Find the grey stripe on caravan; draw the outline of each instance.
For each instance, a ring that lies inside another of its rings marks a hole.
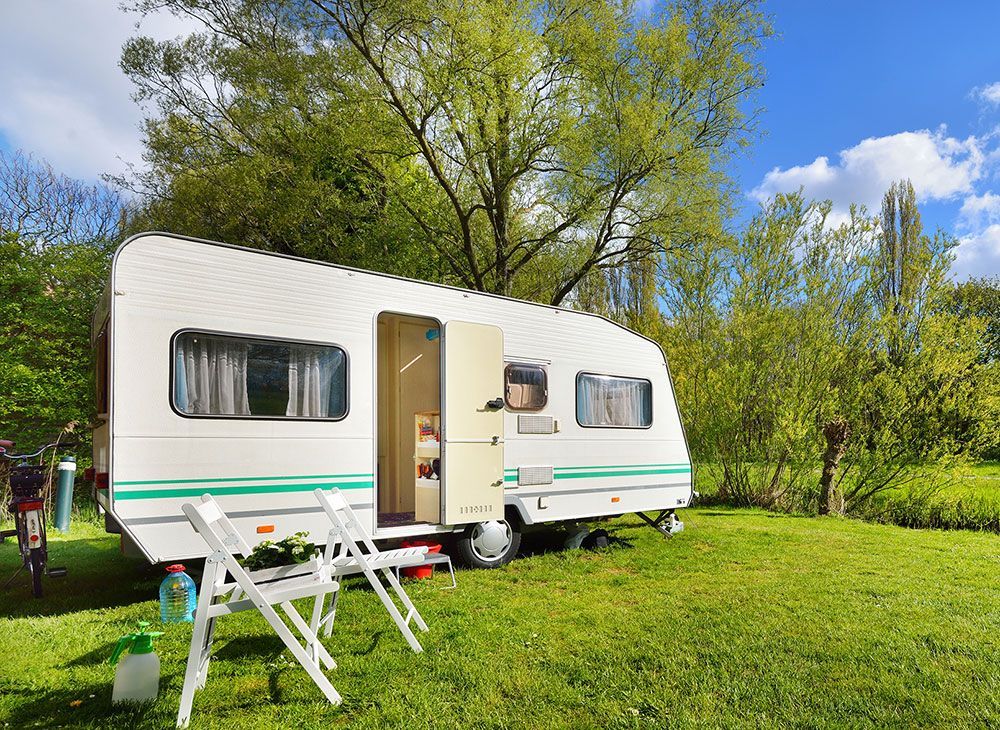
[[[690,481],[681,483],[667,484],[633,485],[618,487],[612,487],[566,490],[542,490],[524,491],[520,489],[507,489],[504,495],[513,497],[522,496],[552,496],[599,493],[612,492],[616,493],[626,491],[686,487],[690,488]]]
[[[290,508],[271,510],[251,510],[230,512],[226,513],[230,518],[247,517],[262,517],[282,515],[322,513],[322,508],[305,507],[307,508]],[[187,522],[185,515],[175,516],[149,517],[125,519],[124,524],[128,526],[171,523],[178,522]],[[350,505],[355,509],[369,509],[373,507],[373,503],[360,503]]]

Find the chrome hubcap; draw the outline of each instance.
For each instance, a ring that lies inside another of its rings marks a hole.
[[[473,553],[480,559],[487,562],[495,561],[507,551],[512,541],[512,530],[506,521],[499,521],[491,521],[478,523],[473,528],[471,536],[471,545]]]

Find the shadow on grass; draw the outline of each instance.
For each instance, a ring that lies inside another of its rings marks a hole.
[[[0,614],[9,617],[51,616],[85,610],[119,607],[156,599],[160,569],[141,560],[127,557],[116,550],[112,541],[105,539],[81,538],[61,540],[49,546],[49,564],[67,568],[67,576],[59,578],[43,577],[43,597],[35,600],[31,593],[30,575],[25,569],[0,595]],[[0,580],[6,580],[22,563],[16,544],[0,546]]]
[[[573,530],[560,527],[530,532],[523,535],[518,557],[522,558],[554,553],[571,552],[582,549],[586,550],[592,548],[573,548],[567,547],[567,540],[573,534]],[[588,524],[590,531],[602,530],[608,533],[608,547],[592,549],[596,552],[601,552],[622,549],[633,549],[635,540],[623,537],[619,534],[622,528],[628,528],[632,525],[613,525],[602,523]],[[635,526],[642,526],[642,522]]]
[[[89,685],[77,685],[71,689],[47,691],[23,688],[8,690],[10,713],[3,721],[13,728],[50,727],[79,727],[87,724],[96,727],[135,727],[145,723],[154,712],[153,703],[141,704],[126,703],[117,705],[111,703],[111,684],[93,684]]]

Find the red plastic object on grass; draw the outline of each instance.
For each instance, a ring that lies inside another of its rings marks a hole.
[[[434,565],[423,565],[421,566],[405,567],[401,569],[402,575],[406,577],[420,579],[430,578],[433,574]],[[441,544],[428,541],[417,540],[411,541],[401,541],[401,547],[428,547],[428,553],[439,553],[442,547]]]

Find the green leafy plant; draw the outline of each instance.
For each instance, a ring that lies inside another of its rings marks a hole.
[[[249,570],[258,570],[302,563],[306,562],[318,552],[315,544],[306,540],[308,532],[297,532],[277,542],[266,540],[256,545],[251,553],[244,559],[244,566]]]

